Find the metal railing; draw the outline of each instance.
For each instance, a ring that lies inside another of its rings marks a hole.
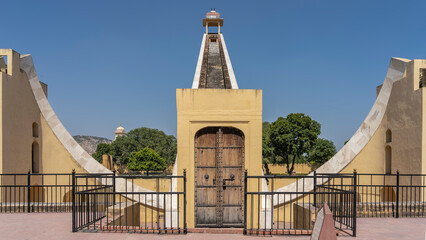
[[[395,174],[358,174],[357,179],[358,192],[357,213],[359,217],[393,217],[397,218],[402,217],[426,217],[426,174],[400,174],[398,170]]]
[[[71,212],[72,192],[72,173],[31,173],[29,170],[28,173],[8,174],[0,174],[0,213],[33,212]],[[91,187],[89,183],[87,187]]]
[[[29,212],[72,212],[72,231],[94,230],[99,231],[154,233],[185,233],[187,229],[186,224],[186,173],[182,176],[152,175],[135,175],[95,174],[61,173],[42,174],[29,172],[18,174],[0,174],[0,213]],[[285,176],[279,175],[257,176],[244,176],[244,233],[264,235],[275,234],[310,234],[316,217],[316,211],[326,202],[332,211],[337,231],[344,234],[356,236],[356,217],[425,217],[426,174],[400,174],[398,170],[395,174],[366,174],[362,173],[334,174],[321,174],[315,172],[313,176]],[[294,182],[294,187],[285,192],[275,190]],[[136,186],[140,186],[148,190],[140,192]]]
[[[278,175],[256,176],[247,176],[247,171],[245,174],[244,207],[245,217],[244,234],[269,235],[275,234],[280,235],[296,235],[311,234],[317,212],[324,203],[328,204],[333,214],[336,230],[341,234],[356,236],[356,185],[355,176],[346,175],[308,176],[286,176]],[[290,182],[295,182],[295,186],[293,190],[282,192],[276,191],[277,188],[288,185]],[[310,190],[311,183],[314,185],[314,191]]]
[[[184,171],[183,176],[148,175],[100,176],[84,175],[74,176],[72,184],[75,189],[72,201],[72,231],[91,231],[126,232],[149,233],[186,233],[187,228],[186,223],[186,171]],[[90,181],[99,183],[99,185],[79,191],[77,186]],[[146,191],[138,191],[137,185],[146,189]]]

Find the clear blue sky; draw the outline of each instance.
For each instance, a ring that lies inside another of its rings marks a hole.
[[[239,86],[244,89],[263,89],[263,121],[273,121],[292,112],[304,112],[322,124],[322,137],[333,140],[339,149],[345,140],[349,139],[361,124],[375,100],[375,87],[383,82],[391,56],[413,59],[426,58],[426,40],[425,1],[261,1],[214,1],[1,1],[2,32],[0,40],[0,48],[12,48],[19,52],[32,54],[40,80],[49,85],[49,100],[60,119],[72,135],[82,134],[113,138],[113,132],[120,123],[128,130],[142,126],[160,129],[176,136],[176,115],[175,88],[191,88],[203,31],[202,19],[211,7],[215,7],[224,19],[223,32]]]

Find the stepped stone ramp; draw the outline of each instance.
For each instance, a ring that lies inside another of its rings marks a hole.
[[[220,54],[219,43],[217,42],[210,42],[208,46],[207,75],[206,88],[225,88],[225,84],[223,74],[221,58]]]
[[[194,89],[204,88],[223,89],[238,89],[237,83],[229,56],[224,39],[222,34],[214,34],[204,34],[203,37],[198,60],[193,82],[192,87]]]

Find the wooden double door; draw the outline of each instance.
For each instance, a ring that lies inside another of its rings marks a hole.
[[[244,215],[243,208],[244,174],[244,136],[242,132],[236,128],[224,127],[210,127],[199,130],[195,137],[195,227],[243,227]]]

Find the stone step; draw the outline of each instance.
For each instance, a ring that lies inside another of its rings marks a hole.
[[[106,217],[102,219],[102,225],[107,226],[111,225],[118,226],[128,225],[129,226],[139,226],[140,222],[140,206],[138,202],[128,201],[124,202],[120,202],[115,204],[116,205],[111,206],[106,209]]]
[[[187,232],[190,233],[201,233],[218,234],[243,234],[243,228],[188,228]]]

